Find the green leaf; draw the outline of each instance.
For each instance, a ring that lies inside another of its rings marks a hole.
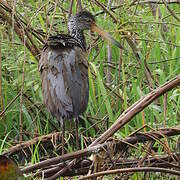
[[[101,94],[103,99],[103,101],[105,104],[106,109],[108,113],[109,118],[112,122],[114,118],[113,117],[113,113],[110,103],[109,99],[108,94],[104,86],[103,81],[100,75],[98,70],[96,68],[94,64],[90,62],[90,64],[92,67],[97,77],[98,85],[100,89]]]

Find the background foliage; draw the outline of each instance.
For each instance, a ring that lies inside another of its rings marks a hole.
[[[82,0],[83,7],[94,14],[98,25],[113,35],[117,40],[121,42],[127,51],[121,50],[98,37],[97,34],[86,32],[88,48],[87,57],[89,64],[89,77],[90,83],[89,103],[86,112],[81,116],[80,125],[80,130],[82,141],[84,136],[96,137],[112,124],[124,110],[153,89],[179,74],[180,74],[180,21],[176,19],[164,4],[160,4],[153,9],[152,4],[140,2],[134,5],[131,0],[123,1],[112,1],[111,6],[114,8],[106,7],[109,1],[105,0],[99,0],[109,11],[113,15],[114,19],[93,1]],[[32,55],[17,36],[13,29],[7,23],[0,19],[0,30],[1,78],[0,88],[2,89],[0,111],[1,113],[18,94],[18,96],[11,106],[7,108],[4,114],[0,116],[0,153],[1,153],[21,140],[25,141],[37,136],[60,130],[58,127],[58,123],[47,111],[43,104],[37,58]],[[70,1],[59,0],[59,1],[40,0],[36,1],[30,0],[26,1],[20,0],[18,1],[9,1],[9,5],[12,7],[13,13],[18,15],[27,25],[27,27],[34,29],[40,34],[44,33],[45,37],[51,34],[63,33],[67,33],[67,26],[68,10],[70,5]],[[154,129],[164,127],[174,127],[178,125],[180,121],[180,89],[175,89],[156,101],[139,114],[134,117],[132,121],[116,134],[117,137],[124,137],[146,124]],[[131,39],[134,43],[140,56],[140,64],[137,60],[136,55],[132,48],[127,43],[127,38]],[[168,4],[168,7],[179,17],[180,8],[179,4]],[[177,150],[176,142],[179,137],[175,137],[170,143],[173,151]],[[41,50],[43,45],[35,36],[31,37]],[[22,134],[20,134],[20,124],[21,120],[23,128]],[[76,13],[76,6],[73,6],[73,13]],[[162,152],[162,147],[158,146],[158,151]],[[23,92],[20,96],[19,92]],[[68,151],[71,151],[70,146]]]

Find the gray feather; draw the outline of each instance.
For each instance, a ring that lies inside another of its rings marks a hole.
[[[46,104],[47,108],[51,113],[54,116],[59,120],[63,118],[69,118],[76,117],[85,111],[88,103],[89,86],[88,83],[88,64],[86,58],[85,60],[85,55],[81,47],[80,47],[75,44],[71,44],[70,48],[69,46],[64,47],[63,45],[59,44],[52,45],[46,45],[43,51],[39,63],[39,68],[42,84],[42,90],[44,102]],[[72,48],[73,45],[75,46]]]

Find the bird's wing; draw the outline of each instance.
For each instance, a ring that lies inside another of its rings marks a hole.
[[[72,100],[71,100],[69,88],[64,75],[63,62],[64,57],[65,53],[61,53],[61,49],[53,49],[49,47],[42,52],[41,58],[39,62],[39,68],[42,84],[42,89],[44,102],[46,106],[53,116],[60,120],[62,118],[69,118],[73,112]]]
[[[78,62],[79,70],[80,68],[81,78],[81,92],[80,109],[80,113],[83,113],[85,111],[88,104],[89,94],[89,86],[88,69],[88,62],[86,58],[86,56],[84,52],[84,50],[82,53],[82,49],[78,48],[76,50],[76,62]]]
[[[88,64],[84,53],[81,48],[77,47],[73,47],[75,48],[71,49],[67,57],[65,58],[64,63],[64,67],[68,84],[68,86],[70,89],[70,93],[73,105],[73,111],[74,117],[76,117],[83,112],[84,112],[87,106],[89,92],[88,73]]]

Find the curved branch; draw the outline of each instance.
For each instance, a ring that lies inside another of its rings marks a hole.
[[[90,147],[104,142],[121,128],[131,120],[134,116],[140,112],[146,107],[150,104],[156,99],[165,93],[178,86],[180,86],[180,74],[173,79],[167,82],[163,85],[159,87],[155,90],[150,93],[144,97],[142,98],[131,106],[121,115],[120,116],[114,124],[98,138],[90,145]]]
[[[106,175],[113,174],[121,173],[136,172],[157,172],[168,173],[174,175],[180,176],[180,172],[175,170],[171,170],[166,168],[148,167],[136,167],[134,168],[127,168],[119,169],[104,171],[99,172],[89,175],[79,178],[78,180],[83,180],[92,178]]]

